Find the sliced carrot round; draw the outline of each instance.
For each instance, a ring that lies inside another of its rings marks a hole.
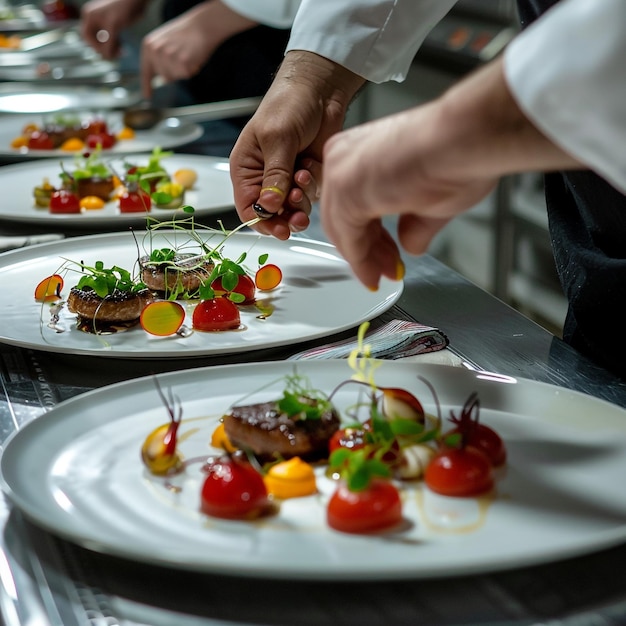
[[[256,272],[255,281],[256,287],[260,290],[270,290],[279,285],[282,279],[282,272],[279,267],[273,264],[267,264],[262,267]]]
[[[54,274],[42,280],[36,287],[34,294],[35,300],[39,302],[48,302],[57,300],[61,298],[61,292],[64,285],[63,279],[59,274]]]
[[[159,301],[149,304],[144,308],[140,317],[140,324],[145,331],[151,334],[159,336],[165,336],[175,334],[181,327],[185,318],[185,310],[179,303],[172,301]]]

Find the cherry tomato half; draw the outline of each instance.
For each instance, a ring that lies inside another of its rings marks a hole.
[[[330,527],[341,532],[352,533],[367,533],[387,529],[397,525],[402,521],[402,504],[398,490],[390,481],[374,477],[367,488],[361,491],[350,491],[345,484],[341,484],[332,495],[327,508],[327,521]]]
[[[507,455],[506,447],[502,439],[498,433],[490,427],[482,423],[478,422],[471,425],[469,432],[466,436],[466,445],[477,448],[485,454],[491,462],[494,467],[499,467],[505,463]],[[460,429],[454,429],[450,434],[460,433]]]
[[[329,441],[329,454],[340,448],[347,448],[353,450],[362,449],[366,444],[366,434],[365,430],[360,428],[346,427],[338,430],[332,435]]]
[[[476,448],[469,446],[461,448],[444,448],[437,453],[426,468],[424,476],[425,484],[433,491],[442,495],[460,497],[476,496],[486,493],[492,489],[494,483],[491,463],[485,454]]]
[[[85,142],[88,147],[94,149],[99,146],[103,149],[109,149],[113,147],[116,142],[116,138],[112,135],[105,132],[100,132],[102,133],[88,135]]]
[[[244,274],[239,276],[237,284],[232,291],[233,292],[240,294],[246,299],[240,304],[252,304],[255,300],[255,283],[248,275]],[[227,293],[222,284],[222,278],[218,277],[211,285],[216,295],[219,296],[223,295]]]
[[[198,303],[194,309],[192,316],[192,325],[194,329],[202,331],[220,331],[238,329],[241,323],[239,310],[236,305],[231,301],[224,297],[218,297],[210,300],[205,300]]]
[[[62,189],[53,193],[50,198],[49,211],[53,214],[72,214],[81,212],[80,199],[78,195],[66,189]]]
[[[119,204],[120,212],[124,213],[147,212],[151,210],[151,199],[149,195],[142,190],[127,190],[119,197]]]
[[[251,466],[249,462],[231,457],[223,457],[211,464],[208,469],[208,474],[203,484],[201,495],[201,510],[211,516],[228,519],[253,519],[263,514],[268,508],[268,493],[261,474]]]
[[[36,150],[53,150],[54,146],[53,142],[47,132],[37,130],[33,131],[28,139],[27,145],[29,149]]]

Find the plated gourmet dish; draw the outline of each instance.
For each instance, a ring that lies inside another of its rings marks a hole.
[[[38,208],[47,209],[52,214],[78,214],[102,209],[109,203],[115,204],[120,213],[150,213],[152,208],[173,210],[183,206],[186,192],[194,187],[198,174],[192,169],[179,169],[170,173],[161,161],[173,154],[156,148],[147,159],[131,160],[125,159],[119,168],[103,158],[101,149],[97,149],[76,156],[72,167],[59,167],[59,182],[53,182],[47,176],[33,190],[34,205]]]
[[[60,150],[73,153],[97,149],[108,150],[115,146],[117,142],[132,139],[136,136],[131,128],[123,127],[116,131],[111,130],[109,123],[102,117],[98,116],[69,115],[61,113],[57,113],[45,119],[42,124],[30,123],[23,126],[19,135],[11,141],[11,148],[19,151],[23,149],[38,151]]]
[[[496,498],[496,481],[506,463],[507,452],[503,440],[493,428],[479,421],[480,399],[473,392],[461,408],[450,412],[449,419],[443,417],[435,389],[424,379],[418,386],[434,398],[437,414],[428,414],[412,389],[377,386],[374,373],[381,363],[371,358],[364,337],[369,323],[359,329],[359,346],[348,359],[355,375],[338,383],[334,390],[324,391],[312,388],[307,379],[295,372],[278,381],[279,391],[268,402],[266,389],[256,391],[265,399],[245,402],[233,404],[220,419],[207,445],[207,454],[186,459],[179,444],[187,437],[186,429],[197,430],[198,417],[185,420],[173,390],[168,393],[156,386],[170,421],[155,427],[141,444],[141,457],[153,484],[168,493],[190,488],[183,475],[190,472],[200,476],[199,510],[210,517],[246,521],[280,518],[281,502],[297,498],[313,499],[324,509],[326,522],[332,529],[348,533],[401,532],[408,522],[403,513],[403,501],[422,489],[445,498],[480,499],[487,504]],[[334,404],[336,392],[351,389],[355,399],[343,412]]]
[[[76,316],[76,329],[97,335],[115,334],[137,326],[153,336],[188,336],[191,330],[183,324],[189,312],[193,330],[208,332],[242,329],[239,306],[255,306],[257,292],[269,292],[278,287],[282,279],[282,272],[278,266],[267,262],[268,254],[261,254],[257,259],[257,268],[253,270],[246,267],[247,252],[233,260],[224,255],[224,245],[235,231],[210,231],[217,239],[212,245],[196,234],[192,217],[174,222],[180,230],[185,225],[191,226],[184,244],[173,247],[152,246],[151,229],[145,236],[144,251],[138,254],[135,268],[128,269],[115,265],[108,267],[99,259],[90,264],[76,260],[66,260],[54,274],[44,277],[34,288],[34,299],[42,304],[42,316],[50,315],[46,328],[57,333],[66,331],[59,323],[61,309],[65,307]],[[66,297],[64,289],[71,276],[73,282]],[[266,307],[261,313],[267,317],[272,313]],[[158,229],[163,223],[152,227]]]

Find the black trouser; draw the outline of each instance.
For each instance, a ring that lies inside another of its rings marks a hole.
[[[191,79],[181,82],[193,99],[199,102],[208,102],[263,95],[269,87],[277,68],[282,60],[290,31],[263,26],[258,26],[237,35],[228,40],[219,47],[198,74]],[[163,19],[167,21],[200,3],[200,0],[166,0],[163,7]]]
[[[545,177],[545,189],[552,244],[558,274],[569,304],[564,330],[564,340],[602,366],[611,370],[626,380],[626,197],[603,179],[591,171],[551,173]],[[522,26],[526,26],[554,4],[558,0],[517,0]]]

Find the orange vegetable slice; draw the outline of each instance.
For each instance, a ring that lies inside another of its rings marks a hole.
[[[34,294],[35,300],[39,302],[49,302],[57,300],[61,298],[61,291],[64,285],[64,281],[62,277],[56,273],[44,279],[36,286]]]
[[[58,274],[51,274],[53,275],[43,279],[35,288],[35,299],[38,302],[53,302],[61,299],[61,291],[63,288],[63,277]]]
[[[282,280],[282,272],[279,267],[273,264],[267,264],[262,267],[256,272],[255,281],[256,287],[260,290],[265,291],[273,289],[279,285]]]
[[[150,304],[144,308],[140,317],[140,324],[145,331],[156,336],[166,336],[174,334],[179,330],[182,325],[185,318],[185,310],[179,303],[172,301],[157,301]]]
[[[119,140],[127,140],[135,138],[135,134],[134,130],[129,127],[124,126],[117,134],[116,137]]]
[[[67,151],[80,151],[85,149],[85,143],[81,139],[73,137],[68,139],[61,144],[60,150]]]

